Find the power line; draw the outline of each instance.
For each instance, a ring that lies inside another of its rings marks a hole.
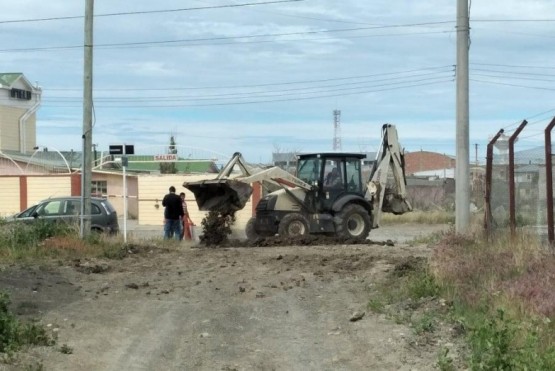
[[[499,85],[511,86],[516,87],[534,89],[551,91],[555,91],[555,88],[547,88],[534,86],[530,86],[514,84],[497,82],[475,79],[470,79],[470,81]]]
[[[555,77],[555,74],[537,73],[527,72],[513,71],[501,70],[485,69],[477,68],[473,68],[472,71],[489,72],[502,74],[517,75],[541,76],[543,77],[547,76],[548,77]]]
[[[473,76],[489,77],[494,78],[508,79],[515,80],[539,81],[546,82],[550,82],[555,81],[555,79],[543,78],[533,78],[529,77],[513,76],[504,76],[488,74],[476,73],[472,73]]]
[[[228,4],[224,5],[206,6],[185,8],[157,10],[145,11],[125,12],[98,14],[93,15],[96,18],[103,17],[150,14],[161,13],[170,13],[186,11],[201,10],[213,9],[230,8],[242,7],[249,6],[264,5],[284,3],[305,1],[303,0],[276,0],[274,1],[269,1],[254,3]],[[62,20],[81,19],[85,16],[62,16],[58,17],[38,18],[30,19],[10,20],[0,21],[0,24],[19,23],[53,21]]]
[[[486,23],[491,22],[491,23],[498,22],[555,22],[555,19],[472,19],[472,22],[482,22]]]
[[[199,42],[227,41],[234,40],[242,40],[266,37],[282,37],[306,35],[311,35],[327,33],[338,33],[390,28],[416,27],[425,24],[408,24],[404,25],[393,25],[342,29],[320,30],[308,31],[289,33],[261,34],[237,36],[228,36],[204,38],[152,41],[130,42],[106,44],[96,44],[95,48],[99,49],[122,48],[133,48],[149,46],[190,46],[213,45],[222,45],[225,43],[212,44],[199,44]],[[11,52],[52,51],[72,49],[82,49],[83,45],[74,45],[72,46],[60,46],[44,47],[22,48],[0,49],[0,53]],[[401,36],[423,34],[436,34],[452,32],[453,31],[435,31],[387,34],[344,37],[348,38],[375,37],[392,36]],[[276,40],[265,40],[261,41],[243,41],[235,44],[259,43],[276,42]],[[323,40],[321,39],[294,39],[292,40],[278,40],[279,42]],[[188,45],[180,45],[183,43],[195,43]]]
[[[448,77],[452,78],[455,76],[438,76],[432,77],[402,81],[345,88],[323,89],[321,88],[327,88],[346,85],[344,84],[316,87],[300,88],[275,91],[252,92],[202,96],[197,95],[193,96],[177,96],[155,97],[126,97],[96,98],[95,101],[102,101],[106,103],[125,102],[143,102],[154,101],[177,102],[185,100],[190,101],[243,99],[250,98],[266,98],[282,96],[291,96],[293,91],[296,95],[301,95],[321,93],[325,93],[366,89],[372,87],[380,87],[411,83],[415,83],[440,79],[444,79]],[[80,99],[72,98],[62,98],[62,102],[80,102]],[[379,82],[384,80],[378,80],[373,82]],[[310,91],[300,91],[302,90],[312,90]],[[50,101],[50,99],[45,99],[45,101]]]
[[[308,97],[297,97],[266,100],[262,100],[238,102],[212,103],[194,104],[159,105],[136,105],[114,106],[100,106],[103,108],[132,108],[136,109],[167,108],[194,107],[203,107],[222,106],[254,104],[284,102],[289,101],[308,100],[342,96],[347,96],[371,93],[395,90],[432,85],[449,82],[453,83],[453,78],[444,79],[444,80],[422,83],[372,90],[335,94],[327,94]],[[78,107],[76,106],[68,105],[54,106],[56,105],[47,107]]]
[[[513,65],[501,64],[481,63],[477,63],[473,62],[475,63],[470,63],[471,65],[490,66],[502,67],[513,68],[527,68],[546,69],[555,69],[555,67],[546,66],[522,65]]]
[[[442,65],[444,66],[425,67],[417,69],[404,70],[391,72],[385,72],[373,74],[348,76],[333,78],[310,80],[293,81],[274,83],[255,84],[235,85],[228,85],[187,87],[151,88],[95,88],[95,91],[165,91],[198,90],[221,89],[237,89],[259,87],[278,86],[327,82],[366,78],[387,76],[413,73],[434,70],[439,70],[449,68],[451,72],[455,70],[453,65]],[[43,90],[64,91],[77,91],[81,92],[83,88],[47,88]]]

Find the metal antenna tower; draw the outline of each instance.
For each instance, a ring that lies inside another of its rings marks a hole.
[[[341,111],[339,110],[335,110],[333,111],[334,121],[334,131],[333,146],[333,150],[336,151],[342,151],[341,134]]]

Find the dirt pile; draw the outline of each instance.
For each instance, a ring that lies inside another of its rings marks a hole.
[[[235,221],[235,217],[234,212],[228,213],[222,213],[218,211],[210,211],[201,222],[203,233],[199,238],[200,240],[200,244],[209,247],[213,247],[225,245],[228,243],[228,237],[232,232],[231,228]]]
[[[368,245],[395,246],[391,240],[381,241],[377,241],[366,239],[344,238],[335,236],[317,235],[309,235],[297,237],[278,236],[266,237],[262,237],[252,240],[228,239],[226,234],[225,239],[214,238],[215,236],[208,235],[208,241],[213,244],[202,243],[202,235],[200,244],[211,247],[266,247],[291,246],[344,245],[359,245],[357,244]]]

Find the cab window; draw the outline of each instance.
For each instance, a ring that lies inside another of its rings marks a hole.
[[[297,177],[307,183],[313,184],[319,180],[320,172],[320,158],[309,158],[307,159],[300,160],[298,164]]]
[[[360,174],[361,174],[361,163],[360,159],[354,158],[352,159],[347,159],[346,164],[347,188],[349,192],[353,192],[360,193],[362,192],[362,182]]]

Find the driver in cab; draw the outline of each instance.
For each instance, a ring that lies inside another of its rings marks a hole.
[[[338,168],[333,168],[331,172],[326,176],[325,185],[328,188],[341,188],[342,186],[342,181],[340,173]]]

